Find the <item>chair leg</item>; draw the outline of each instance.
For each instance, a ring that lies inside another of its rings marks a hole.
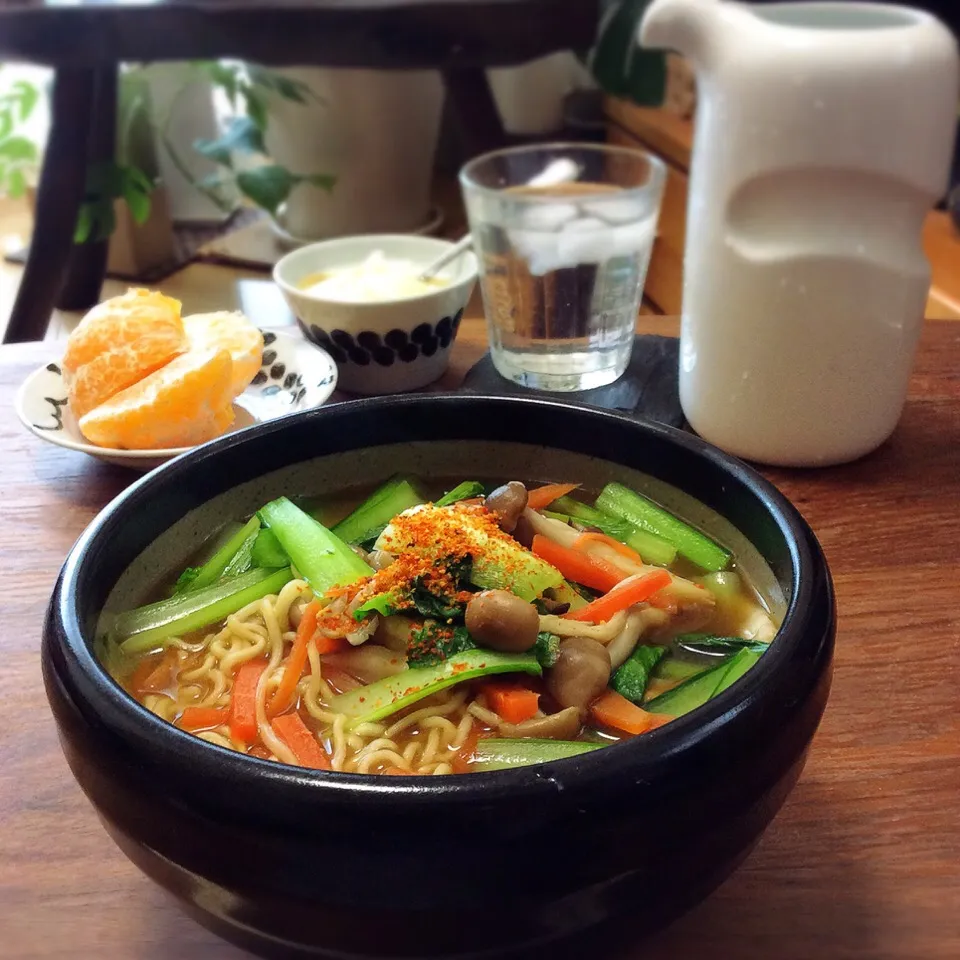
[[[94,241],[72,246],[65,273],[55,304],[59,310],[85,310],[98,303],[106,270],[109,240]],[[116,127],[118,96],[118,70],[116,65],[110,65],[96,70],[96,85],[86,153],[88,170],[102,164],[115,161],[117,148]]]
[[[51,108],[51,127],[37,195],[33,234],[17,297],[4,336],[4,343],[43,340],[71,252],[77,215],[84,194],[90,126],[97,86],[95,69],[87,68],[60,68],[55,72]]]
[[[453,107],[453,112],[463,148],[468,159],[485,152],[507,146],[507,140],[496,104],[484,69],[477,67],[464,68],[449,68],[443,71],[444,82]]]

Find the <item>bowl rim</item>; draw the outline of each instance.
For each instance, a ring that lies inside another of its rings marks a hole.
[[[283,275],[293,262],[302,259],[308,259],[310,255],[358,241],[369,242],[373,251],[378,243],[399,241],[436,245],[436,256],[454,246],[456,242],[440,237],[430,237],[413,234],[361,234],[334,238],[313,242],[286,253],[274,266],[271,272],[272,280],[289,300],[359,310],[378,310],[389,307],[425,304],[448,295],[453,291],[459,291],[475,283],[479,274],[479,261],[473,249],[466,250],[461,256],[465,257],[468,267],[463,274],[449,284],[418,294],[372,301],[346,301],[323,297],[308,293],[287,280]]]
[[[301,799],[315,801],[320,795],[375,804],[388,800],[417,808],[442,801],[466,803],[542,795],[545,784],[570,793],[610,777],[625,766],[642,770],[689,751],[735,720],[742,707],[807,644],[812,660],[820,661],[832,653],[835,602],[831,573],[815,535],[791,502],[753,468],[695,436],[672,427],[584,405],[538,397],[451,394],[370,397],[300,412],[281,419],[251,426],[208,443],[143,476],[114,498],[87,527],[66,558],[52,600],[44,633],[51,633],[50,619],[56,620],[57,641],[115,715],[123,718],[127,736],[131,729],[155,748],[199,770],[214,763],[227,778],[254,778],[279,789],[308,791]],[[85,636],[78,616],[78,577],[100,540],[109,540],[111,529],[148,500],[155,488],[167,484],[178,472],[201,466],[224,450],[287,430],[294,422],[363,416],[386,404],[417,409],[439,404],[449,406],[544,407],[561,417],[571,410],[578,416],[648,432],[718,466],[762,504],[786,541],[790,563],[790,599],[776,639],[754,668],[707,704],[647,734],[572,758],[511,769],[440,777],[418,776],[388,777],[306,769],[244,755],[207,742],[150,713],[108,675]],[[808,639],[804,627],[817,606],[829,606],[828,629]],[[569,770],[576,775],[560,784],[551,771]]]

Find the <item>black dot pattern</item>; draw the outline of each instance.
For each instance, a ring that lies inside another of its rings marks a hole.
[[[408,340],[406,332],[398,329],[394,329],[389,332],[384,339],[387,346],[398,351],[407,346]]]
[[[307,394],[307,388],[302,374],[290,369],[286,363],[278,361],[276,348],[263,351],[261,369],[256,373],[251,385],[262,388],[259,393],[263,396],[274,396],[282,392],[289,395],[291,407],[295,407],[303,401]],[[277,337],[273,331],[263,332],[265,347],[276,343]],[[321,387],[333,381],[333,373],[328,373],[315,386]]]
[[[328,332],[313,324],[304,328],[310,339],[329,353],[336,363],[343,365],[349,363],[361,366],[377,365],[387,367],[397,362],[412,363],[420,357],[430,358],[440,350],[448,350],[457,334],[463,314],[462,308],[455,315],[442,317],[435,326],[428,323],[421,323],[409,333],[400,329],[393,329],[382,336],[372,331],[365,331],[353,336],[347,331],[336,329]]]

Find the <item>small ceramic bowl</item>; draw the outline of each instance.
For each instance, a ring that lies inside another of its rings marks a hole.
[[[477,260],[471,252],[465,253],[439,273],[450,282],[422,295],[374,302],[342,302],[307,293],[301,286],[308,278],[328,270],[358,264],[377,250],[389,259],[407,260],[426,266],[453,245],[449,241],[413,235],[363,235],[313,243],[284,256],[274,268],[273,275],[306,337],[329,352],[339,367],[339,387],[358,394],[387,394],[418,389],[440,378],[448,365],[449,353],[477,277]]]
[[[326,352],[306,343],[296,333],[281,329],[263,329],[264,345],[261,368],[249,386],[233,403],[235,417],[232,431],[294,412],[321,405],[330,397],[337,384],[337,367]],[[106,462],[145,472],[193,448],[189,447],[162,449],[130,450],[101,447],[88,442],[80,431],[76,418],[70,409],[59,363],[52,362],[34,371],[22,384],[15,401],[17,414],[24,426],[41,439],[69,449],[88,454]]]

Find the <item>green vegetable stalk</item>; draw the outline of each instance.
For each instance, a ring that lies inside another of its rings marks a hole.
[[[227,539],[201,567],[189,567],[179,576],[174,593],[179,594],[209,586],[228,573],[231,562],[248,541],[252,542],[260,528],[260,521],[255,515]],[[234,570],[234,575],[244,572],[244,570]]]
[[[391,715],[418,701],[464,681],[501,673],[524,673],[540,676],[542,672],[536,658],[529,654],[508,654],[476,649],[467,651],[435,665],[413,668],[337,696],[328,705],[331,711],[346,714],[349,729],[367,722],[375,722]]]
[[[259,512],[260,519],[270,530],[298,572],[310,585],[317,595],[321,596],[332,587],[348,585],[375,573],[348,545],[284,496],[264,506]]]
[[[225,618],[261,597],[276,593],[293,577],[288,567],[277,571],[253,570],[230,580],[138,608],[119,615],[113,625],[112,636],[120,642],[120,650],[127,655],[148,652],[172,637],[184,635]]]

